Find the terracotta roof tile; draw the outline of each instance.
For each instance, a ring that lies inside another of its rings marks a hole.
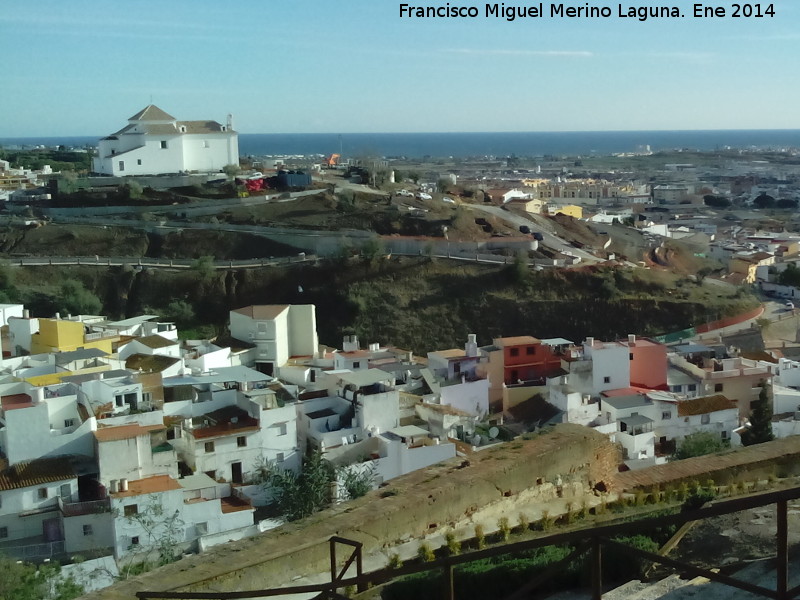
[[[120,491],[109,494],[114,498],[121,498],[182,489],[178,481],[172,478],[168,475],[159,475],[138,480],[128,481],[128,491]]]
[[[290,305],[252,305],[250,306],[233,310],[233,312],[247,316],[255,320],[270,320],[274,319],[288,309]]]
[[[134,423],[134,424],[115,426],[101,426],[93,433],[98,442],[108,442],[134,438],[143,435],[147,435],[152,432],[165,429],[164,425],[150,425],[144,426]]]
[[[72,479],[77,477],[68,459],[63,457],[46,458],[18,463],[0,472],[0,490],[7,490],[18,489],[38,485]]]
[[[717,411],[737,408],[737,403],[729,399],[723,395],[716,395],[707,397],[697,398],[682,401],[678,403],[678,416],[688,416],[705,414]]]

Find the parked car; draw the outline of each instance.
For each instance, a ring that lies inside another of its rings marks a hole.
[[[403,189],[402,189],[397,192],[398,197],[399,196],[409,197],[413,197],[413,193],[407,190]]]
[[[417,197],[420,199],[427,200],[431,200],[432,198],[433,197],[429,194],[422,192],[421,192],[417,194]]]
[[[793,310],[794,310],[795,306],[793,302],[788,300],[787,300],[784,305],[786,309]]]
[[[442,200],[442,201],[446,203],[455,204],[455,201],[451,198],[447,197],[443,197]]]

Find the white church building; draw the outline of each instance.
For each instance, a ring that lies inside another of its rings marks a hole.
[[[93,160],[93,170],[98,173],[116,176],[166,174],[184,172],[218,172],[227,164],[239,165],[238,134],[233,129],[230,114],[226,126],[211,120],[189,121],[179,121],[151,103],[129,119],[125,127],[99,141],[98,154]]]

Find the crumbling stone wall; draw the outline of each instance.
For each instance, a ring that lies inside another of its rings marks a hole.
[[[337,535],[363,542],[365,553],[378,552],[399,542],[422,537],[441,527],[451,527],[487,505],[501,503],[537,486],[552,487],[557,481],[574,489],[589,490],[599,482],[612,487],[620,457],[618,449],[603,435],[583,426],[563,424],[529,440],[516,440],[472,455],[467,459],[456,458],[393,480],[388,485],[356,501],[339,505],[303,520],[268,532],[256,538],[226,544],[92,594],[88,598],[110,600],[134,600],[136,591],[234,591],[291,585],[292,578],[324,572],[329,569],[328,538]]]

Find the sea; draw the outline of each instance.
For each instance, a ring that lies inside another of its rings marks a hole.
[[[425,133],[401,133],[239,134],[239,149],[242,156],[326,155],[336,153],[349,157],[359,156],[420,158],[431,157],[452,157],[456,158],[506,156],[530,157],[549,156],[581,156],[652,152],[671,150],[694,150],[709,151],[727,149],[785,150],[800,149],[800,130],[688,130],[681,131],[527,132]],[[0,147],[62,146],[79,148],[96,145],[100,136],[73,137],[0,138]]]

